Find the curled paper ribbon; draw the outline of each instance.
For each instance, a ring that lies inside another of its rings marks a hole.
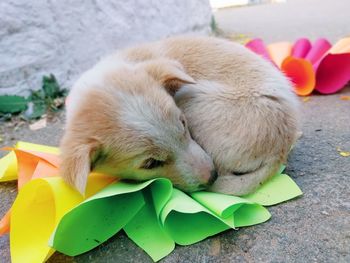
[[[175,244],[186,245],[192,244],[231,228],[248,226],[264,222],[270,218],[270,213],[260,204],[254,201],[261,201],[266,205],[271,205],[285,201],[300,195],[301,191],[287,175],[278,174],[255,193],[244,198],[207,192],[199,192],[188,195],[172,187],[171,182],[163,178],[156,179],[137,184],[119,182],[112,184],[73,209],[64,216],[58,225],[50,241],[50,245],[64,254],[75,256],[90,250],[106,240],[122,229],[126,232],[129,237],[156,261],[169,254],[174,249]]]
[[[54,250],[48,245],[48,241],[53,231],[63,215],[75,206],[83,201],[83,197],[77,192],[68,186],[58,177],[51,177],[32,180],[20,190],[11,210],[11,225],[10,238],[11,258],[13,263],[30,262],[43,262],[53,254]],[[90,176],[88,183],[88,194],[93,194],[111,182],[111,178],[103,176]]]
[[[253,51],[254,52],[260,55],[267,60],[268,60],[273,63],[274,63],[272,59],[269,54],[269,52],[267,49],[267,48],[262,40],[257,38],[252,40],[247,43],[246,42],[246,47]]]
[[[350,53],[346,53],[344,54],[328,54],[320,63],[316,75],[316,90],[323,94],[332,94],[338,91],[347,84],[350,79]]]
[[[40,145],[24,142],[19,142],[12,148],[6,148],[12,151],[0,160],[0,181],[9,181],[18,179],[18,190],[26,183],[32,179],[36,178],[54,176],[58,175],[58,149],[55,147]],[[11,211],[9,210],[0,221],[0,236],[9,232],[10,226]]]
[[[174,189],[172,198],[164,208],[161,218],[165,228],[177,244],[184,245],[189,245],[231,228],[246,226],[257,224],[267,221],[271,216],[267,209],[258,204],[249,201],[238,197],[213,193],[207,192],[202,192],[194,193],[190,197],[178,190]]]
[[[306,56],[309,52],[312,46],[311,42],[308,39],[304,38],[299,38],[294,44],[292,48],[292,51],[291,56],[295,58],[305,58]]]
[[[7,181],[18,178],[19,193],[12,208],[6,213],[0,222],[0,235],[8,233],[12,229],[10,234],[11,254],[12,262],[42,262],[52,254],[54,250],[49,247],[47,243],[48,239],[59,219],[68,209],[77,204],[76,199],[82,199],[82,197],[63,183],[61,179],[57,177],[59,161],[57,148],[53,147],[23,142],[18,142],[14,148],[5,148],[12,151],[0,160],[0,181]],[[93,183],[87,192],[88,195],[95,193],[103,186],[115,180],[115,178],[104,176],[103,177],[95,175],[90,178]],[[35,182],[26,187],[26,183],[33,180]],[[39,178],[52,177],[39,180],[34,180]]]
[[[287,42],[276,42],[278,43],[273,43],[267,46],[268,51],[269,55],[274,63],[279,67],[281,67],[283,60],[290,55],[292,51],[292,47],[291,43]]]
[[[123,228],[129,237],[133,240],[151,255],[154,260],[158,260],[171,252],[174,248],[174,242],[166,234],[158,223],[157,219],[162,208],[169,199],[172,191],[172,186],[169,180],[165,179],[157,179],[138,184],[134,184],[119,182],[111,185],[104,189],[94,196],[90,198],[65,215],[57,227],[50,242],[53,247],[59,251],[71,256],[75,256],[90,250],[102,243],[115,234]],[[83,220],[83,218],[89,218],[89,220]]]
[[[4,157],[0,159],[0,182],[8,181],[12,181],[17,179],[17,164],[16,155],[14,151],[12,151],[9,153]],[[49,146],[41,145],[25,142],[20,141],[15,144],[14,148],[16,149],[23,150],[28,150],[33,151],[50,154],[57,155],[59,154],[59,151],[57,147],[53,147]]]
[[[316,81],[315,76],[312,64],[308,61],[300,58],[296,58],[289,56],[283,60],[281,67],[282,72],[291,80],[294,85],[294,89],[296,93],[301,96],[305,96],[310,94],[314,90]]]
[[[332,46],[329,41],[323,38],[317,40],[312,44],[307,38],[300,38],[293,44],[286,42],[278,42],[265,46],[264,42],[260,39],[253,39],[246,44],[246,47],[277,65],[286,76],[293,82],[295,93],[301,96],[306,96],[310,94],[315,90],[323,94],[332,94],[342,89],[350,81],[350,37],[339,40],[336,44]]]
[[[311,48],[305,57],[306,60],[310,61],[310,63],[314,65],[314,69],[317,70],[318,64],[327,53],[327,52],[331,47],[332,45],[325,39],[321,39],[323,38],[316,40],[314,44],[311,47]]]
[[[264,206],[273,205],[290,199],[302,194],[297,185],[286,175],[279,173],[261,187],[255,193],[242,197],[238,197],[207,192],[199,192],[188,195],[174,188],[168,179],[160,178],[140,183],[115,182],[115,178],[105,175],[93,174],[89,176],[86,200],[74,190],[68,186],[58,177],[43,178],[43,174],[39,175],[40,167],[39,162],[37,166],[39,171],[31,168],[35,160],[44,156],[40,153],[36,155],[28,150],[19,159],[18,167],[25,167],[26,172],[32,169],[33,174],[37,174],[37,179],[30,178],[20,190],[11,211],[11,218],[10,241],[12,262],[43,262],[56,250],[71,256],[78,255],[92,249],[123,229],[130,238],[156,261],[171,253],[176,244],[189,245],[231,228],[247,226],[262,223],[269,219],[271,215]]]

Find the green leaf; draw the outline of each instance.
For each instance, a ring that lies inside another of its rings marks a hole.
[[[67,97],[68,93],[69,93],[67,89],[63,88],[62,88],[59,93],[59,97]]]
[[[42,88],[44,91],[46,99],[47,98],[55,98],[59,96],[60,94],[60,88],[58,83],[54,75],[52,74],[49,75],[51,76],[44,76],[43,79],[43,84]]]
[[[30,119],[35,119],[40,117],[46,113],[47,107],[44,101],[34,101],[33,109],[32,113],[28,116]]]
[[[3,95],[5,96],[0,96],[0,112],[5,113],[17,113],[23,111],[27,108],[27,101],[24,97],[12,95]]]
[[[31,95],[28,98],[28,107],[24,115],[27,120],[30,119],[35,119],[40,117],[47,112],[47,108],[44,91],[42,90],[37,90],[35,91],[31,91]]]
[[[31,94],[28,99],[30,101],[41,100],[45,100],[45,95],[43,90],[37,90],[35,91],[31,91]]]

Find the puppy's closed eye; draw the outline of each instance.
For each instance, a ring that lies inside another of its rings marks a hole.
[[[140,168],[143,169],[153,169],[161,167],[165,165],[165,161],[158,160],[153,158],[148,158],[150,159],[146,159],[143,163]]]
[[[251,174],[251,173],[255,172],[260,169],[263,165],[261,164],[260,166],[255,169],[244,171],[232,171],[231,173],[236,176],[242,176],[247,174]]]
[[[238,172],[234,171],[232,172],[231,173],[236,176],[241,176],[246,174],[250,172]]]

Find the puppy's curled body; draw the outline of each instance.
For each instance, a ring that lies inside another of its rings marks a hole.
[[[168,114],[171,110],[171,103],[166,96],[174,96],[176,104],[185,115],[191,136],[212,159],[219,176],[209,190],[229,194],[242,195],[252,192],[279,169],[280,165],[285,162],[290,148],[295,141],[298,127],[298,102],[291,85],[281,72],[271,64],[242,46],[222,39],[203,37],[182,36],[170,38],[162,41],[133,47],[116,53],[101,62],[78,82],[72,92],[74,102],[67,115],[68,128],[61,144],[63,160],[62,177],[83,192],[85,180],[90,167],[84,164],[85,175],[75,175],[79,168],[75,165],[86,163],[90,156],[83,155],[75,160],[70,145],[73,138],[80,137],[79,129],[75,123],[76,116],[81,116],[84,105],[76,102],[80,96],[87,102],[88,90],[102,98],[112,92],[116,97],[110,96],[105,98],[111,108],[114,100],[118,101],[116,108],[122,108],[125,93],[138,94],[144,98],[158,96],[150,107],[162,108],[162,100],[166,100],[169,105]],[[106,115],[96,116],[97,121],[92,133],[85,135],[93,138],[93,146],[87,148],[77,145],[78,149],[82,148],[91,155],[91,149],[100,147],[104,144],[117,144],[118,148],[127,148],[129,153],[133,151],[132,146],[124,147],[121,141],[116,142],[110,138],[114,133],[124,137],[126,131],[135,134],[126,123],[125,117],[110,117]],[[194,167],[195,174],[210,170],[210,165],[204,153],[196,145],[196,150],[175,150],[179,154],[185,151],[188,156],[199,161],[191,162]],[[197,180],[184,180],[178,176],[177,171],[183,165],[177,160],[174,165],[165,166],[163,173],[168,173],[170,179],[177,178],[179,185]],[[98,126],[102,120],[111,131],[100,136]],[[85,122],[94,123],[92,118],[78,121],[80,125]],[[123,98],[119,95],[113,90],[122,90]],[[122,110],[112,109],[118,116]],[[186,164],[187,170],[186,174],[190,173],[190,165]],[[177,142],[172,139],[172,144],[176,149]],[[157,140],[163,136],[157,132]],[[163,111],[155,108],[150,112]],[[175,160],[185,159],[174,156]],[[168,122],[167,116],[161,120]],[[114,121],[119,125],[109,125]],[[157,89],[155,82],[161,84]],[[160,122],[157,129],[162,129]],[[124,168],[119,165],[121,173]],[[164,88],[168,95],[160,89]],[[80,138],[80,142],[88,141]],[[195,145],[192,140],[189,145]]]
[[[192,136],[213,159],[219,176],[210,190],[218,192],[237,195],[243,195],[253,191],[277,171],[286,160],[290,148],[296,139],[298,127],[298,102],[290,83],[281,72],[270,63],[240,45],[222,39],[199,37],[176,37],[145,48],[145,57],[147,52],[150,60],[161,57],[177,61],[183,66],[185,72],[195,80],[196,84],[186,84],[175,94],[175,101],[187,118],[190,131]],[[138,61],[132,55],[143,52],[141,48],[136,50],[129,50],[131,60]]]

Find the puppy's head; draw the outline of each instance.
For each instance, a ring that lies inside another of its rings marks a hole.
[[[177,63],[167,60],[157,60],[142,63],[132,66],[119,66],[115,69],[106,63],[97,66],[84,75],[76,84],[71,93],[67,113],[67,123],[65,133],[61,142],[61,177],[68,183],[84,194],[88,175],[91,170],[115,175],[123,179],[146,180],[158,177],[165,177],[170,179],[175,186],[185,191],[196,191],[204,188],[216,179],[212,160],[205,152],[191,137],[188,130],[185,117],[177,107],[171,95],[184,83],[194,83],[193,79],[185,73]]]

